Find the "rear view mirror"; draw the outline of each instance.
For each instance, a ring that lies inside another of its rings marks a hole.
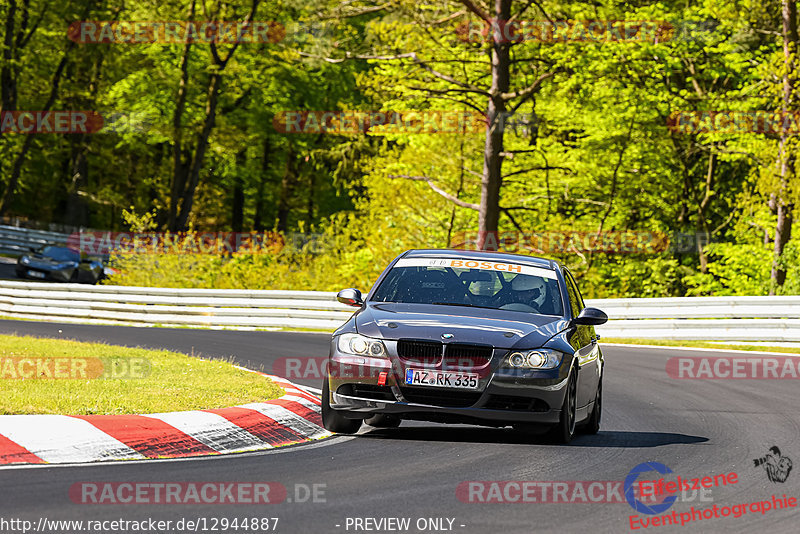
[[[576,325],[600,325],[605,323],[609,320],[607,314],[596,308],[587,307],[582,310],[578,317],[574,318],[572,322]]]
[[[357,289],[351,288],[340,290],[337,296],[337,300],[341,303],[351,306],[357,307],[361,307],[363,305],[363,301],[361,292]]]
[[[490,282],[495,281],[490,272],[484,271],[476,271],[466,271],[460,275],[460,279],[469,283],[474,282],[480,282],[485,281]]]

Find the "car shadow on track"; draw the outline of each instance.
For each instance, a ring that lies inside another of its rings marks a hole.
[[[381,439],[407,441],[429,441],[433,442],[519,444],[552,445],[552,441],[545,435],[527,435],[507,428],[501,429],[461,426],[415,426],[390,429],[372,429],[358,435],[362,439]],[[664,432],[627,431],[601,430],[597,435],[577,435],[569,445],[571,447],[626,448],[646,448],[677,444],[694,444],[710,441],[706,437]]]

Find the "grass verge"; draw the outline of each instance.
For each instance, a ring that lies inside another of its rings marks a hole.
[[[252,402],[260,402],[282,396],[285,391],[266,377],[239,369],[227,361],[207,360],[167,351],[123,347],[103,344],[9,335],[0,335],[0,414],[130,414],[220,408]]]
[[[663,346],[670,346],[696,348],[727,349],[749,351],[774,352],[800,354],[800,347],[766,346],[758,345],[736,344],[723,344],[692,340],[667,340],[635,338],[614,338],[602,336],[601,343],[608,343],[631,344]]]

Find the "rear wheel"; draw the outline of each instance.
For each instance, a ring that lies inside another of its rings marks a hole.
[[[596,398],[593,410],[583,431],[588,434],[597,434],[599,431],[602,412],[602,376],[598,384]]]
[[[383,414],[377,414],[370,417],[364,421],[368,425],[378,428],[394,428],[398,427],[401,423],[400,418],[391,415]]]
[[[566,388],[565,396],[562,405],[559,422],[551,431],[551,435],[554,440],[559,443],[566,444],[572,440],[575,434],[576,422],[577,388],[577,369],[574,369],[570,374]]]
[[[359,419],[349,419],[345,417],[339,412],[331,408],[330,403],[329,380],[326,378],[323,384],[322,399],[322,419],[324,428],[332,432],[348,434],[356,433],[360,428],[363,421]]]

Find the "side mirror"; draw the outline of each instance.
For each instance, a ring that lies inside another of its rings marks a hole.
[[[351,288],[347,288],[349,289],[344,289],[338,292],[337,296],[337,300],[341,303],[351,306],[360,307],[364,304],[361,292],[357,289]]]
[[[609,320],[607,314],[597,308],[585,307],[577,317],[573,319],[572,323],[576,325],[600,325],[605,323]]]

